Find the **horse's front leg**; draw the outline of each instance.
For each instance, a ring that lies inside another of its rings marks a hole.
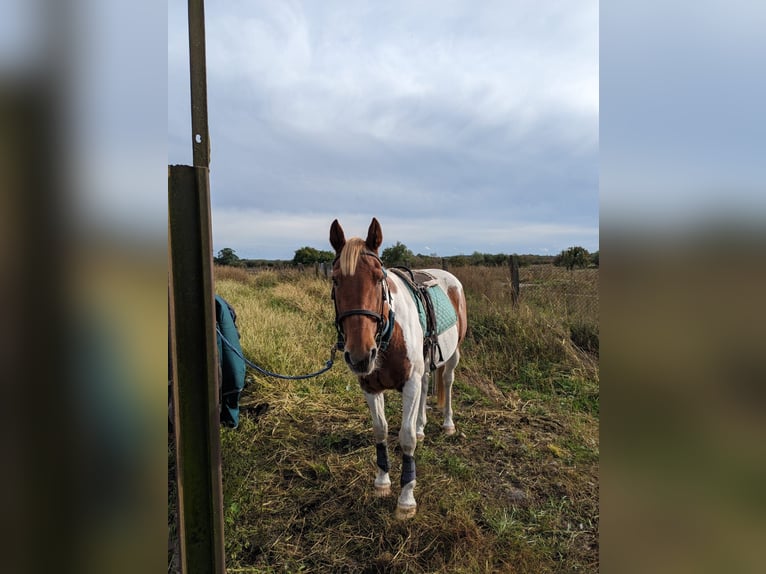
[[[382,392],[373,394],[365,392],[365,397],[369,407],[371,414],[376,447],[376,454],[377,472],[374,484],[375,492],[376,496],[388,496],[391,492],[391,483],[389,475],[389,471],[387,447],[387,438],[388,428],[387,421],[385,417],[384,396]]]
[[[416,483],[416,474],[414,456],[414,452],[417,444],[416,427],[422,387],[422,375],[415,375],[406,382],[402,391],[403,412],[402,417],[402,424],[399,434],[399,439],[402,455],[401,491],[397,506],[396,517],[400,519],[409,518],[416,513],[416,502],[414,496],[414,490]]]

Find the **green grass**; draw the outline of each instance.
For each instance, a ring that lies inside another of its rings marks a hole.
[[[571,272],[521,269],[535,285],[516,308],[512,307],[507,269],[466,267],[453,270],[467,289],[469,329],[452,394],[457,434],[444,436],[434,409],[430,410],[425,442],[416,449],[418,514],[406,523],[394,519],[400,462],[397,436],[401,419],[401,398],[396,392],[385,395],[394,496],[381,499],[373,496],[375,457],[369,412],[357,382],[341,362],[327,374],[305,381],[284,381],[255,376],[245,389],[240,428],[221,430],[227,567],[233,572],[594,572],[598,570],[598,424],[599,410],[597,305],[578,309],[571,302],[579,280],[585,290],[595,287],[594,269]],[[335,338],[328,281],[311,272],[248,272],[218,268],[216,290],[236,308],[244,353],[270,371],[295,374],[318,370],[326,361]]]

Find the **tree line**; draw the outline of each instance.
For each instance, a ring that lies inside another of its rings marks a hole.
[[[404,244],[398,241],[395,245],[385,248],[381,253],[381,260],[386,267],[402,266],[415,268],[434,267],[486,266],[493,267],[508,265],[511,256],[507,254],[494,254],[475,252],[470,255],[457,255],[442,257],[435,255],[415,254]],[[296,250],[292,260],[241,259],[236,254],[235,250],[227,247],[220,250],[214,260],[215,264],[242,267],[256,267],[290,265],[312,265],[316,263],[331,263],[335,257],[334,251],[320,250],[307,245]],[[599,251],[591,253],[579,245],[563,250],[556,256],[530,254],[516,255],[520,267],[542,264],[551,264],[569,269],[599,266]]]

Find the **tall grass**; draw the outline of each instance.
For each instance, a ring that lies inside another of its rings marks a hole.
[[[251,375],[243,397],[240,428],[221,430],[227,567],[234,572],[593,572],[598,570],[598,355],[582,348],[572,337],[572,314],[562,316],[531,299],[512,308],[507,270],[469,267],[454,270],[466,288],[470,328],[456,375],[453,402],[458,433],[450,438],[442,434],[435,409],[430,410],[425,441],[416,448],[418,514],[406,523],[394,520],[396,496],[380,499],[373,495],[375,457],[369,412],[356,380],[341,363],[321,377],[304,381],[284,381]],[[269,271],[252,273],[216,268],[216,291],[236,307],[245,355],[270,370],[293,375],[313,371],[324,365],[335,336],[329,280],[307,273]],[[393,478],[399,471],[398,431],[401,418],[401,396],[389,392],[386,401]]]
[[[597,315],[582,313],[558,314],[555,307],[544,306],[545,297],[555,300],[556,294],[546,293],[551,286],[540,281],[534,298],[528,299],[526,290],[522,290],[519,305],[513,306],[510,282],[507,272],[501,268],[463,268],[454,270],[465,288],[468,303],[470,332],[465,345],[463,367],[473,374],[475,379],[489,379],[490,386],[503,391],[514,390],[523,395],[535,391],[556,395],[558,391],[575,388],[592,403],[591,410],[597,409],[598,397],[598,330]],[[583,337],[593,337],[590,346],[583,344]],[[591,283],[590,272],[586,278],[587,284]],[[578,381],[576,385],[568,384],[574,380]]]

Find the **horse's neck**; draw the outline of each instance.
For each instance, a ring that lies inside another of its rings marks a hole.
[[[401,276],[396,273],[390,273],[388,278],[389,284],[389,290],[391,294],[393,305],[397,313],[404,312],[405,308],[413,307],[416,314],[417,310],[410,288],[405,280]],[[392,284],[395,286],[392,290],[390,286]]]

